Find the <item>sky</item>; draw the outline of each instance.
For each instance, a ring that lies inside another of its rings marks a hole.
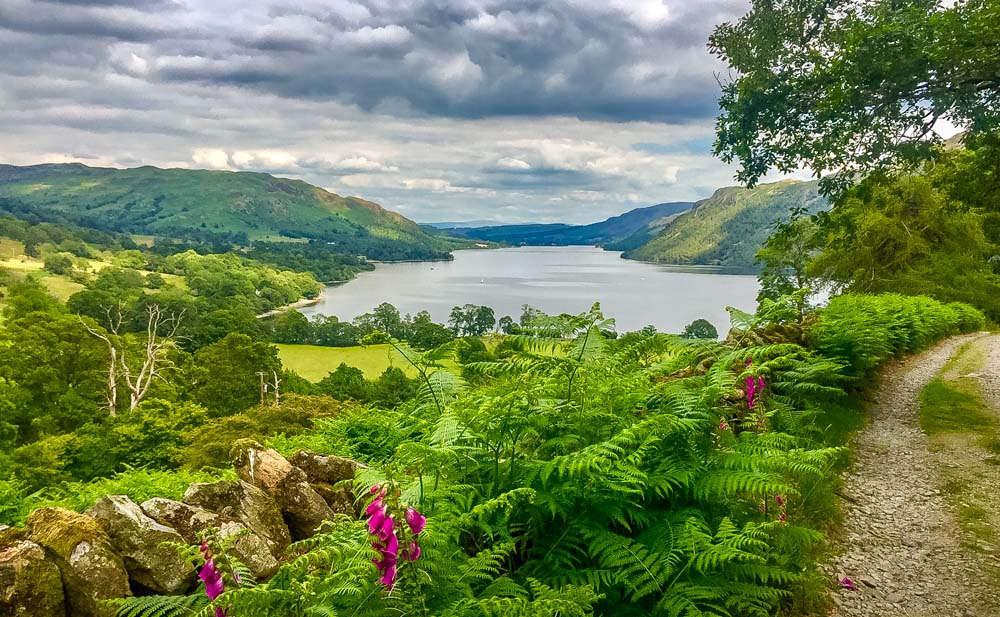
[[[734,169],[711,156],[719,86],[715,75],[727,69],[705,47],[715,23],[736,19],[748,9],[746,0],[225,0],[1,0],[0,17],[0,162],[14,164],[75,161],[97,166],[131,167],[140,165],[258,171],[302,179],[342,195],[359,195],[418,221],[593,222],[643,205],[708,197],[716,188],[734,184]]]

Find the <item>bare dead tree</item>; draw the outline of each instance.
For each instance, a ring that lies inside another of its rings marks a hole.
[[[277,407],[280,403],[280,389],[281,379],[277,372],[272,370],[273,381],[266,381],[266,372],[260,370],[255,374],[259,377],[260,383],[260,404],[263,406],[267,398],[267,394],[273,390],[274,394],[274,400],[273,405]]]
[[[177,332],[180,326],[184,312],[176,313],[166,313],[157,303],[146,306],[146,334],[143,355],[138,370],[134,372],[128,361],[127,347],[120,332],[123,319],[122,306],[120,302],[118,306],[106,308],[109,334],[93,328],[81,319],[87,329],[91,334],[105,342],[109,351],[108,402],[109,415],[113,416],[117,414],[119,377],[123,379],[129,392],[129,411],[135,410],[145,397],[155,379],[163,379],[165,372],[175,368],[167,357],[168,352],[176,347]]]
[[[277,372],[272,370],[273,380],[269,385],[273,387],[274,395],[274,406],[278,406],[280,403],[280,385],[281,381],[279,376]]]

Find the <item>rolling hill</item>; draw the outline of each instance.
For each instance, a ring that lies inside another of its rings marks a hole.
[[[697,202],[691,210],[664,223],[653,222],[650,228],[661,227],[654,237],[643,236],[650,230],[640,230],[639,234],[608,247],[620,246],[626,258],[666,264],[687,264],[747,268],[754,268],[754,256],[772,231],[776,221],[787,219],[792,208],[801,207],[811,214],[828,208],[828,202],[818,194],[818,182],[786,181],[759,185],[752,189],[733,187],[719,189],[710,198]]]
[[[253,241],[317,240],[336,247],[341,252],[380,260],[445,258],[453,242],[427,234],[417,224],[374,203],[355,197],[343,197],[302,181],[280,178],[263,173],[154,168],[149,166],[129,169],[92,168],[81,164],[48,164],[23,167],[0,165],[0,210],[23,218],[70,223],[102,230],[206,241],[225,241],[243,245]]]
[[[687,210],[693,205],[689,202],[673,202],[635,209],[618,216],[588,225],[544,224],[507,225],[467,228],[448,228],[447,233],[467,238],[517,245],[592,245],[604,246],[620,241],[642,231],[654,222]]]

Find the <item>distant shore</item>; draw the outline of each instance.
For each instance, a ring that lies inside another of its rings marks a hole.
[[[280,314],[286,311],[316,304],[320,302],[324,299],[324,294],[322,291],[314,298],[304,298],[298,301],[265,312],[257,315],[258,320],[259,319],[270,317]]]

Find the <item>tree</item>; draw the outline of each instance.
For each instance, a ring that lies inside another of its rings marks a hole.
[[[511,316],[507,315],[499,319],[498,326],[499,330],[505,334],[512,334],[516,326],[515,322]]]
[[[169,353],[177,349],[176,334],[184,315],[164,312],[159,305],[151,304],[146,307],[146,331],[138,361],[130,360],[129,345],[121,330],[122,323],[125,317],[120,306],[106,308],[110,331],[91,326],[81,317],[81,322],[91,334],[105,343],[109,353],[108,386],[107,407],[111,416],[117,415],[119,381],[123,380],[129,392],[129,412],[134,411],[146,396],[155,380],[163,380],[166,372],[177,369],[168,357]]]
[[[993,319],[1000,318],[1000,277],[993,270],[988,259],[997,252],[985,238],[980,217],[950,199],[947,194],[935,188],[929,177],[904,177],[890,184],[867,183],[850,190],[830,214],[820,219],[822,230],[822,250],[808,266],[809,275],[829,279],[837,288],[857,293],[891,292],[928,295],[943,301],[963,301],[983,309]]]
[[[522,306],[522,312],[518,322],[523,326],[528,325],[537,318],[543,316],[543,314],[540,310],[526,304]]]
[[[496,320],[494,311],[491,307],[485,306],[477,306],[473,312],[471,320],[472,334],[476,336],[482,336],[494,330],[496,326]]]
[[[815,222],[809,218],[797,218],[793,216],[791,221],[778,223],[775,231],[756,254],[756,258],[761,267],[758,277],[761,287],[757,297],[758,303],[766,299],[777,300],[783,296],[788,296],[801,289],[808,289],[815,292],[823,283],[823,278],[809,275],[808,267],[819,251],[822,243],[822,235]],[[805,294],[801,294],[798,306],[800,321],[806,310],[806,301]]]
[[[308,342],[310,334],[310,324],[307,318],[299,311],[292,309],[278,314],[273,321],[273,340],[278,343],[293,344],[299,344]]]
[[[464,307],[454,306],[449,314],[448,325],[452,332],[457,336],[461,336],[467,331],[468,327],[470,315],[468,309],[473,306],[468,304]]]
[[[1000,5],[994,0],[970,0],[963,2],[872,0],[754,0],[750,12],[737,22],[719,25],[710,39],[710,50],[728,63],[735,75],[722,85],[715,151],[724,161],[740,160],[739,180],[752,186],[772,168],[787,173],[806,165],[818,175],[837,174],[825,183],[825,190],[836,192],[860,178],[912,167],[932,155],[936,123],[943,118],[968,130],[967,140],[988,139],[996,147],[1000,115]]]
[[[18,444],[32,441],[45,434],[56,435],[70,432],[101,415],[100,410],[105,398],[108,356],[105,346],[95,339],[77,316],[37,311],[7,322],[0,332],[0,375],[4,398],[11,404],[5,408],[4,422],[18,426]],[[93,322],[88,322],[89,327],[97,327]]]
[[[260,403],[261,399],[259,373],[271,374],[282,370],[276,347],[268,343],[256,341],[247,335],[234,333],[200,349],[193,355],[187,372],[191,385],[189,391],[193,400],[206,407],[213,416],[227,415],[238,412]]]
[[[375,328],[384,332],[395,338],[404,338],[406,334],[402,326],[403,325],[399,311],[396,307],[389,303],[383,302],[373,310],[372,315]]]
[[[400,402],[410,399],[415,395],[417,387],[417,381],[406,377],[403,371],[397,367],[388,367],[370,386],[370,400],[375,404],[390,408],[397,406]]]
[[[455,335],[451,330],[439,324],[432,322],[421,322],[412,328],[412,332],[408,341],[413,347],[423,350],[429,350],[440,346],[454,339]]]
[[[353,346],[358,344],[358,340],[362,335],[359,329],[350,322],[341,322],[334,316],[318,316],[314,317],[311,323],[311,335],[313,344],[325,346]]]
[[[714,340],[718,339],[718,332],[715,326],[705,319],[697,319],[686,326],[683,331],[682,337],[690,339],[709,339]]]
[[[317,383],[317,386],[322,393],[339,400],[347,400],[351,399],[363,402],[369,400],[369,385],[360,369],[349,366],[345,363],[341,363],[337,368]]]
[[[74,265],[72,257],[64,253],[59,253],[45,258],[43,267],[46,272],[58,275],[67,275],[72,273]]]
[[[449,316],[449,326],[456,336],[481,336],[494,329],[496,324],[495,314],[492,308],[485,306],[479,306],[471,304],[467,304],[461,307],[454,306]]]
[[[164,278],[160,273],[152,272],[147,274],[145,278],[146,287],[150,289],[161,289],[166,283]]]
[[[7,287],[2,315],[9,320],[15,320],[36,312],[41,312],[53,315],[65,313],[65,308],[53,297],[39,280],[33,277],[27,277],[21,280],[10,283]]]

